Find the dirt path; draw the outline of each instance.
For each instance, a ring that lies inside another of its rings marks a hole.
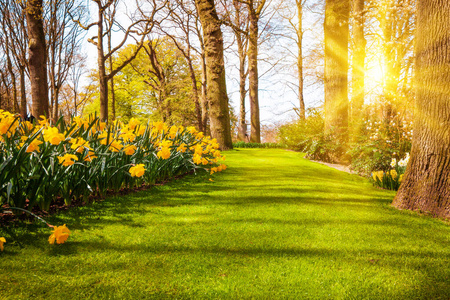
[[[350,170],[349,166],[348,166],[337,164],[328,163],[320,161],[315,160],[311,160],[311,161],[325,165],[338,170],[341,171],[346,172],[352,174],[356,174],[356,173]]]

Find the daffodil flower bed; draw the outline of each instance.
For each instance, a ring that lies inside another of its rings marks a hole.
[[[385,189],[394,190],[398,190],[399,187],[403,179],[404,174],[406,169],[406,167],[409,161],[409,153],[407,153],[405,158],[398,161],[393,157],[390,164],[391,169],[384,171],[383,170],[372,172],[372,178],[373,184],[377,186]]]
[[[125,187],[129,188],[143,184],[150,184],[195,170],[204,170],[212,174],[226,168],[221,162],[224,158],[219,150],[218,142],[197,131],[194,127],[170,126],[162,122],[142,123],[133,117],[127,124],[117,121],[107,125],[94,116],[89,116],[85,118],[75,117],[67,124],[62,118],[54,124],[42,116],[36,125],[22,120],[16,115],[0,110],[0,206],[7,206],[31,209],[37,205],[46,212],[54,199],[61,196],[68,205],[74,199],[86,198],[91,194],[103,196],[108,191],[116,191]]]

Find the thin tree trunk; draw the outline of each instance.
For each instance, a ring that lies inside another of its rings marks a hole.
[[[116,110],[115,106],[116,106],[115,92],[114,81],[114,77],[111,77],[109,81],[110,81],[111,99],[111,113],[112,120],[113,122],[116,118]],[[111,35],[111,31],[109,31],[108,34],[108,53],[110,53],[112,49],[111,41],[112,39]],[[109,73],[111,74],[113,71],[113,57],[109,55]]]
[[[205,128],[203,127],[202,118],[202,111],[199,98],[199,93],[197,85],[197,80],[192,62],[193,61],[189,58],[188,60],[187,58],[190,75],[192,87],[192,92],[194,100],[196,114],[198,126],[198,130],[201,132],[205,132]]]
[[[210,108],[210,120],[211,136],[217,139],[221,149],[232,149],[232,144],[229,111],[229,105],[226,87],[225,72],[223,52],[223,38],[220,26],[220,21],[217,15],[214,4],[214,0],[195,0],[202,25],[205,47],[207,75],[207,95]]]
[[[239,83],[240,105],[239,121],[238,132],[238,139],[242,141],[246,141],[247,129],[246,119],[245,100],[247,92],[246,87],[246,78],[247,76],[245,68],[246,55],[244,47],[244,42],[242,38],[240,33],[236,33],[237,42],[239,58]]]
[[[108,122],[108,79],[106,74],[105,63],[105,56],[103,46],[103,10],[101,7],[101,2],[99,1],[98,5],[99,7],[97,28],[98,30],[97,37],[98,37],[97,41],[98,63],[98,77],[100,89],[100,120]]]
[[[255,13],[254,9],[249,9],[249,16],[250,20],[249,33],[248,58],[249,78],[249,96],[250,102],[251,124],[251,128],[250,141],[256,143],[261,143],[260,130],[260,118],[259,101],[258,90],[259,90],[257,58],[258,54],[258,17]]]
[[[416,105],[411,157],[402,184],[392,204],[398,208],[424,211],[440,217],[449,218],[450,214],[450,103],[449,99],[450,91],[450,70],[448,66],[450,62],[450,2],[443,0],[418,0],[417,5],[417,29],[415,54],[416,62]]]
[[[20,114],[24,119],[27,115],[27,101],[26,97],[25,74],[25,66],[21,66],[19,67],[20,77]]]
[[[209,105],[207,95],[207,87],[206,66],[206,58],[204,53],[202,53],[201,64],[201,99],[200,99],[202,115],[202,125],[206,134],[208,131],[208,123],[209,113],[208,115]]]
[[[46,59],[46,43],[43,22],[43,0],[28,0],[26,4],[26,14],[29,44],[29,67],[31,87],[31,94],[33,102],[32,109],[33,115],[37,118],[42,115],[49,117],[48,85]]]
[[[304,99],[303,92],[303,55],[302,53],[303,35],[302,21],[303,17],[303,9],[302,0],[296,0],[297,9],[298,15],[298,26],[296,30],[297,34],[297,43],[298,51],[297,58],[298,80],[298,93],[300,113],[300,118],[304,120],[306,117],[306,112]]]
[[[330,133],[336,133],[345,140],[348,129],[348,81],[347,77],[348,71],[348,46],[349,26],[348,22],[349,18],[350,6],[349,0],[326,0],[325,9],[325,21],[324,25],[325,37],[325,132]]]
[[[353,48],[352,75],[351,119],[353,127],[354,138],[358,137],[360,132],[363,118],[362,112],[364,103],[364,93],[365,59],[366,53],[365,49],[366,45],[366,40],[364,34],[364,8],[365,0],[353,0],[353,23],[352,27],[353,33]]]

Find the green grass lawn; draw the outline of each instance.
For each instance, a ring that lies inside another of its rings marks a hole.
[[[366,179],[344,173],[304,159],[301,154],[279,149],[241,149],[226,153],[228,168],[225,172],[213,175],[214,183],[208,180],[209,176],[191,175],[168,184],[126,196],[111,197],[104,201],[56,215],[48,220],[53,224],[66,224],[73,232],[66,244],[50,245],[47,241],[50,230],[37,223],[7,230],[0,228],[0,236],[6,237],[5,251],[0,254],[0,299],[204,299],[450,299],[450,226],[443,221],[409,212],[396,210],[389,205],[395,193],[374,188]]]

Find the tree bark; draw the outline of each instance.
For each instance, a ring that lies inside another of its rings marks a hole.
[[[393,203],[395,207],[402,209],[418,210],[432,213],[433,215],[446,218],[450,218],[450,103],[449,99],[450,91],[450,70],[448,66],[450,62],[450,3],[446,0],[418,0],[417,5],[417,29],[415,54],[416,60],[416,99],[414,129],[411,156],[403,181]]]
[[[207,87],[206,66],[206,55],[203,50],[203,52],[201,56],[201,97],[200,101],[202,114],[202,125],[206,133],[208,132],[209,106],[207,94]]]
[[[364,23],[365,19],[364,14],[364,8],[365,0],[353,0],[353,23],[352,27],[353,33],[353,49],[352,72],[352,85],[351,108],[351,119],[355,137],[359,135],[362,123],[362,117],[363,119],[362,111],[364,103],[364,92],[365,60],[366,52],[365,54],[366,40],[364,34]]]
[[[260,130],[260,120],[259,97],[258,90],[259,92],[258,69],[257,61],[258,53],[258,35],[259,31],[258,26],[259,14],[253,6],[253,0],[250,0],[248,4],[249,12],[249,26],[248,57],[249,79],[249,96],[250,102],[251,124],[251,128],[250,141],[256,143],[261,143]]]
[[[298,80],[298,93],[300,113],[300,118],[304,120],[306,117],[306,112],[304,99],[303,92],[303,56],[302,52],[303,36],[303,29],[302,25],[303,13],[303,9],[302,0],[296,0],[297,11],[298,19],[298,23],[296,31],[297,35],[297,45],[298,51],[297,58]]]
[[[348,67],[348,46],[349,26],[348,22],[349,18],[350,6],[349,0],[326,0],[324,29],[325,33],[325,89],[325,132],[331,133],[332,131],[345,139],[348,129]]]
[[[27,115],[27,105],[25,79],[25,66],[21,66],[19,67],[20,79],[20,114],[22,118],[25,118]]]
[[[223,38],[218,17],[215,9],[214,0],[195,0],[199,16],[202,24],[206,58],[207,94],[210,110],[210,120],[211,136],[217,139],[221,149],[232,149],[232,145],[228,99],[226,87],[225,72],[223,50]]]
[[[32,114],[37,118],[42,115],[49,117],[48,85],[46,59],[46,43],[43,22],[43,0],[28,0],[26,4],[26,14],[29,44],[29,67],[31,87],[31,94],[33,102],[32,107]]]

